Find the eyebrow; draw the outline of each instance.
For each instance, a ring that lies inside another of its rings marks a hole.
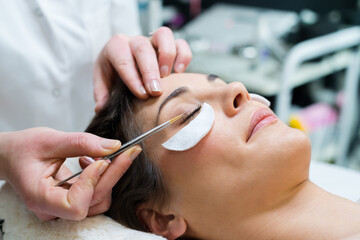
[[[167,103],[174,98],[183,95],[185,93],[189,92],[189,89],[186,87],[183,86],[176,89],[168,96],[167,97],[161,104],[158,111],[156,119],[156,124],[154,125],[158,125],[158,121],[159,119],[160,113],[165,104]]]
[[[176,89],[171,93],[167,97],[164,101],[160,104],[156,119],[155,126],[159,125],[158,124],[160,113],[165,104],[169,102],[169,101],[186,93],[189,92],[189,88],[183,86]],[[210,74],[207,76],[207,80],[210,82],[213,82],[218,76],[214,74]]]

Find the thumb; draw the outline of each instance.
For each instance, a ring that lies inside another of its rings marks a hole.
[[[121,142],[118,140],[107,139],[99,137],[93,134],[82,132],[79,133],[75,132],[71,133],[59,132],[59,133],[48,138],[48,142],[44,145],[46,148],[43,152],[52,156],[46,156],[49,158],[64,158],[71,157],[84,156],[101,157],[113,153],[121,147]]]

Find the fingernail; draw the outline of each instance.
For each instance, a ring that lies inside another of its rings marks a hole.
[[[185,67],[183,63],[181,63],[177,65],[176,71],[179,72],[183,72],[184,71],[184,67]]]
[[[121,144],[119,140],[111,140],[105,139],[107,140],[103,140],[101,143],[101,146],[105,149],[110,149],[110,150],[115,148],[119,146]]]
[[[159,82],[157,80],[153,80],[150,84],[150,89],[154,92],[159,92],[161,91]]]
[[[169,67],[167,65],[163,65],[160,69],[160,72],[162,77],[167,76],[169,71]]]
[[[99,175],[101,175],[107,168],[109,164],[104,161],[99,167],[98,170]]]
[[[141,95],[146,95],[147,93],[144,87],[142,85],[138,87],[140,88],[138,90]]]
[[[130,160],[132,161],[139,155],[142,150],[141,147],[140,147],[136,146],[138,147],[134,147],[131,149],[130,156]]]
[[[87,156],[83,156],[82,158],[86,163],[90,165],[92,163],[96,161],[92,158]]]

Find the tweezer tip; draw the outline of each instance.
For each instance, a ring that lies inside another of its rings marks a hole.
[[[179,119],[184,115],[184,114],[185,113],[181,114],[175,117],[168,121],[171,123],[173,123]]]

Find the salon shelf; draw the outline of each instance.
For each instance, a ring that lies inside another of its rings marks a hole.
[[[195,53],[191,64],[188,70],[189,72],[210,73],[217,75],[227,82],[232,82],[237,81],[241,82],[247,87],[249,91],[255,92],[267,96],[273,96],[277,95],[280,89],[281,81],[281,63],[273,59],[269,59],[263,62],[258,68],[253,61],[234,55],[222,54],[200,53]],[[349,51],[342,51],[323,58],[320,61],[304,63],[298,70],[292,81],[293,88],[313,81],[343,69],[348,65],[351,54]]]

